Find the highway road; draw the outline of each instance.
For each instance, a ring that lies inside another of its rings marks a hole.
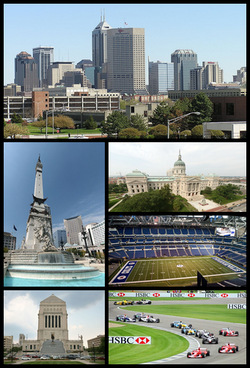
[[[160,318],[160,324],[147,324],[140,322],[135,323],[138,325],[143,325],[147,327],[161,329],[179,334],[184,337],[186,336],[180,332],[182,331],[175,328],[171,328],[170,323],[176,320],[181,320],[187,324],[192,324],[193,328],[200,329],[205,329],[219,337],[219,344],[202,344],[202,340],[194,336],[190,340],[192,349],[189,348],[184,352],[175,356],[157,361],[149,362],[147,364],[230,364],[246,364],[246,325],[238,323],[227,323],[203,319],[185,318],[181,316],[170,316],[157,314],[153,314],[155,318]],[[192,300],[192,302],[189,300],[185,301],[181,300],[161,301],[157,300],[152,302],[154,305],[185,304],[189,305],[194,304],[220,304],[235,303],[246,304],[246,298],[225,300],[225,299],[217,299]],[[199,359],[187,359],[187,352],[190,351],[199,346],[208,348],[211,355],[201,360]],[[111,321],[115,321],[117,315],[125,313],[130,317],[133,317],[134,311],[121,309],[112,302],[110,300],[109,305],[109,318]],[[239,346],[239,351],[234,354],[218,354],[218,347],[228,343],[233,343]],[[219,334],[219,329],[229,327],[234,330],[239,332],[239,337],[226,337]]]

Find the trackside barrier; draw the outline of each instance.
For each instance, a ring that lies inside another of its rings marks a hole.
[[[153,291],[151,292],[109,292],[109,297],[115,297],[128,298],[135,297],[148,298],[146,297],[155,298],[163,298],[161,297],[167,298],[165,297],[173,298],[178,297],[191,298],[195,297],[204,298],[229,298],[227,299],[234,298],[246,298],[248,293],[211,293],[207,292],[203,293],[199,292],[195,293],[185,293],[161,292]]]

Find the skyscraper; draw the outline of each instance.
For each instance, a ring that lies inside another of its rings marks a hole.
[[[150,62],[149,60],[148,64],[149,70],[149,92],[151,95],[158,94],[167,94],[168,90],[173,90],[174,88],[174,64],[172,63],[160,62],[161,61],[154,62]]]
[[[174,89],[177,90],[190,90],[190,70],[196,68],[197,66],[197,54],[192,51],[194,50],[186,49],[179,49],[172,53],[171,56],[171,60],[174,64]]]
[[[145,43],[144,28],[119,28],[117,29],[112,29],[108,30],[107,35],[108,40],[107,47],[108,64],[107,79],[107,88],[111,91],[132,94],[147,94],[145,83]]]
[[[97,25],[92,33],[92,52],[93,66],[98,67],[102,67],[103,63],[107,63],[107,30],[111,29],[112,28],[105,20],[105,16],[103,16],[103,21],[101,15],[101,20],[99,24]]]
[[[99,24],[97,25],[92,33],[92,52],[93,66],[95,67],[94,72],[94,83],[96,88],[107,88],[107,75],[106,71],[107,67],[107,31],[112,28],[105,20],[105,14],[102,21],[102,15],[101,20]]]
[[[74,244],[78,244],[79,245],[78,233],[81,232],[83,227],[81,215],[73,217],[65,219],[64,220],[64,224],[66,231],[67,238],[67,242],[72,245]]]
[[[15,84],[20,85],[22,91],[29,92],[33,90],[33,88],[38,87],[39,83],[37,73],[37,65],[34,58],[31,55],[24,51],[22,51],[16,56],[15,61]]]
[[[41,47],[33,48],[33,56],[37,64],[38,68],[37,67],[39,83],[39,87],[43,87],[43,80],[47,79],[47,72],[48,68],[52,63],[54,60],[54,47],[46,46],[39,46]]]

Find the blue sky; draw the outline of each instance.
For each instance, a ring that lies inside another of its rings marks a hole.
[[[105,170],[104,166],[105,162],[105,148],[103,142],[57,142],[6,142],[4,145],[4,231],[13,233],[17,238],[17,247],[20,247],[23,236],[26,234],[26,224],[28,217],[30,208],[33,198],[35,179],[35,168],[39,153],[41,156],[41,161],[43,165],[43,186],[44,198],[48,197],[46,203],[51,207],[53,231],[60,229],[64,229],[63,223],[63,219],[79,215],[81,214],[84,226],[92,222],[101,222],[105,216],[104,198],[105,200]],[[13,231],[14,224],[18,231]]]
[[[167,176],[166,171],[173,168],[174,163],[177,161],[180,149],[182,158],[186,165],[186,174],[191,175],[215,173],[220,176],[246,176],[246,143],[242,142],[227,142],[223,143],[219,142],[214,143],[205,142],[199,143],[193,142],[181,143],[183,142],[174,143],[170,142],[146,143],[123,142],[117,143],[112,143],[109,143],[109,176],[125,175],[137,169],[151,176]]]
[[[68,314],[68,319],[69,339],[78,339],[78,335],[83,335],[83,342],[87,348],[87,340],[97,336],[105,334],[105,326],[104,319],[105,312],[104,291],[98,290],[99,291],[82,290],[74,291],[66,290],[62,291],[54,290],[45,291],[37,290],[9,290],[4,292],[4,336],[13,336],[14,343],[18,342],[20,332],[30,339],[37,339],[38,318],[38,314],[40,302],[53,294],[57,297],[65,301]]]
[[[218,61],[220,66],[224,71],[224,81],[232,81],[232,77],[240,67],[246,66],[246,4],[126,4],[105,4],[5,4],[4,9],[4,84],[14,82],[14,59],[19,52],[26,51],[32,55],[32,48],[40,46],[55,46],[55,61],[72,61],[76,63],[83,59],[92,59],[92,32],[100,21],[101,9],[105,9],[106,22],[113,28],[124,27],[124,21],[131,27],[145,28],[146,82],[148,78],[147,63],[149,55],[151,61],[159,61],[171,62],[171,54],[177,49],[192,49],[197,53],[199,66],[204,61]]]

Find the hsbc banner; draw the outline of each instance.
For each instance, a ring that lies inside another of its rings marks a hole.
[[[109,336],[109,343],[122,344],[132,344],[147,345],[151,344],[151,337],[147,336],[148,337],[134,336]]]
[[[246,309],[246,304],[228,304],[227,307],[229,309],[237,309],[239,310]]]
[[[128,277],[132,271],[137,262],[138,261],[130,261],[126,263],[126,264],[115,277],[111,282],[114,283],[122,283],[126,282],[126,281]]]
[[[172,298],[179,297],[192,298],[196,297],[203,298],[225,298],[223,299],[229,298],[227,299],[234,298],[246,298],[248,294],[244,293],[203,293],[199,292],[195,293],[179,293],[181,292],[176,293],[170,292],[171,293],[153,291],[151,292],[109,292],[109,297],[118,297],[125,298],[129,297],[129,298],[133,297],[148,298],[146,297],[155,298],[160,298],[164,297],[165,298],[167,297]]]

